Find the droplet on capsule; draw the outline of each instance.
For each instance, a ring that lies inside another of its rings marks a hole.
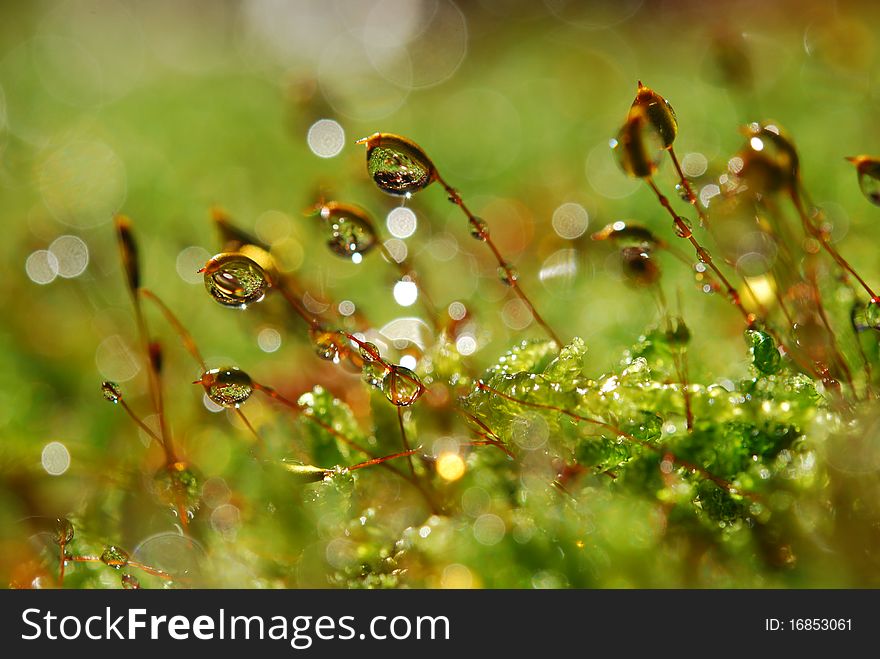
[[[237,408],[249,398],[253,391],[253,382],[247,373],[235,367],[225,367],[212,369],[203,373],[202,378],[194,383],[204,385],[208,397],[216,404],[228,408]]]
[[[676,137],[678,128],[677,120],[674,110],[667,100],[652,89],[644,85],[639,80],[637,95],[631,107],[631,111],[635,109],[642,111],[647,121],[656,131],[659,135],[665,149],[671,147]]]
[[[754,367],[761,373],[767,375],[776,374],[779,370],[781,359],[776,343],[772,336],[763,331],[751,329],[746,331],[746,339],[749,345],[752,356],[752,362]]]
[[[54,538],[57,545],[66,545],[70,543],[74,536],[74,528],[72,523],[66,518],[57,518],[55,521],[55,525]]]
[[[680,238],[686,239],[691,238],[693,226],[692,222],[687,218],[678,215],[674,221],[673,219],[673,229],[676,235]]]
[[[105,548],[100,557],[100,560],[107,565],[116,569],[120,569],[128,565],[129,559],[128,553],[122,549],[114,545],[110,545]]]
[[[179,506],[183,506],[187,514],[191,514],[199,508],[201,492],[199,479],[194,472],[186,463],[179,461],[160,468],[154,476],[152,484],[153,492],[157,499],[165,505],[169,506],[176,512]]]
[[[122,399],[122,394],[120,388],[116,383],[109,381],[103,381],[101,387],[102,395],[106,401],[116,404]]]
[[[376,361],[364,361],[362,368],[362,377],[365,382],[370,385],[377,388],[382,388],[385,377],[389,370],[383,363]]]
[[[632,286],[641,287],[650,286],[659,280],[661,273],[659,267],[651,256],[648,249],[641,247],[626,247],[621,250],[620,254],[622,269],[626,282]]]
[[[315,349],[316,354],[321,358],[338,364],[342,358],[346,357],[349,351],[347,343],[347,337],[340,332],[312,331],[310,333]]]
[[[366,145],[367,151],[367,169],[377,186],[386,193],[399,196],[409,196],[430,184],[436,177],[435,167],[422,148],[413,142],[401,136],[385,133],[376,133],[357,142]]]
[[[139,589],[141,588],[139,580],[133,575],[128,573],[122,574],[120,579],[121,583],[123,589]]]
[[[481,218],[475,217],[470,220],[469,230],[472,237],[480,241],[485,242],[489,237],[489,228],[487,223]]]
[[[382,390],[388,400],[396,406],[410,406],[423,394],[425,389],[417,375],[408,368],[397,365],[392,365],[385,375],[382,381]]]
[[[651,177],[656,171],[666,146],[663,138],[655,126],[648,121],[644,109],[635,107],[630,110],[628,118],[619,133],[617,139],[613,141],[613,148],[617,156],[619,164],[625,173],[632,177],[641,178]]]
[[[240,253],[221,253],[211,258],[203,269],[205,287],[214,300],[225,306],[243,309],[248,305],[262,300],[271,284],[265,270],[252,259]]]
[[[319,215],[326,224],[328,235],[327,245],[337,255],[347,258],[353,258],[355,254],[362,255],[372,249],[377,243],[378,238],[375,226],[366,211],[358,206],[336,202],[328,202],[321,205]]]
[[[766,122],[749,124],[743,131],[747,139],[746,143],[737,156],[743,161],[738,175],[746,184],[750,190],[757,194],[771,194],[784,189],[790,190],[795,188],[799,172],[799,158],[794,144],[782,131],[777,124]]]
[[[607,225],[600,230],[590,235],[592,239],[598,241],[606,240],[619,241],[630,241],[636,243],[644,244],[652,247],[662,245],[663,241],[659,240],[648,228],[636,223],[620,221],[616,221]]]
[[[875,328],[880,327],[880,298],[872,298],[867,304],[865,310],[865,319],[868,325]]]
[[[873,204],[880,206],[880,159],[862,155],[848,158],[846,159],[855,165],[857,170],[859,187],[865,197]]]
[[[506,265],[504,266],[499,266],[498,271],[498,275],[501,282],[508,286],[514,286],[519,277],[518,271],[510,265]]]
[[[362,358],[365,363],[371,363],[381,360],[381,355],[378,347],[374,344],[370,342],[362,342],[359,346],[359,351]]]

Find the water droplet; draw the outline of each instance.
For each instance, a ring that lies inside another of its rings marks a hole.
[[[128,573],[121,574],[121,582],[123,589],[139,589],[141,588],[139,580],[135,576]]]
[[[646,178],[652,176],[656,171],[665,149],[663,138],[654,125],[650,123],[642,109],[636,107],[631,109],[630,114],[620,131],[613,148],[617,156],[620,167],[630,176],[638,178]]]
[[[263,268],[250,258],[239,253],[221,253],[211,258],[203,269],[205,288],[217,302],[228,307],[244,308],[249,304],[262,300],[271,284]]]
[[[469,230],[472,237],[483,242],[487,240],[490,234],[488,224],[481,218],[475,217],[470,220]]]
[[[375,246],[378,238],[373,222],[365,210],[353,205],[336,202],[328,202],[320,208],[320,217],[325,221],[329,234],[327,245],[337,255],[360,262],[355,256],[364,254]]]
[[[365,363],[369,363],[378,361],[382,358],[378,347],[374,344],[370,342],[362,342],[359,346],[359,351],[361,356]]]
[[[874,298],[867,303],[865,311],[865,318],[868,324],[873,327],[880,327],[880,298]]]
[[[74,528],[72,523],[66,518],[57,518],[55,521],[55,525],[54,538],[56,543],[60,545],[66,545],[70,543],[74,536]]]
[[[382,383],[382,390],[388,400],[396,406],[410,406],[424,393],[424,388],[418,376],[409,369],[398,365],[393,365],[384,376]]]
[[[107,565],[116,569],[120,569],[128,565],[129,560],[129,556],[127,552],[116,546],[112,545],[106,547],[100,556],[100,560]]]
[[[117,403],[122,399],[122,395],[121,391],[116,383],[108,381],[104,381],[101,386],[101,389],[104,399],[112,403]]]
[[[693,226],[691,221],[687,218],[679,216],[673,221],[673,229],[676,235],[681,238],[686,239],[691,238]]]
[[[344,334],[337,332],[312,331],[310,333],[315,349],[316,354],[321,358],[338,364],[340,360],[348,355],[349,349],[347,343],[347,338]]]
[[[381,388],[388,370],[382,363],[375,361],[365,361],[362,368],[362,374],[363,380],[373,387]]]
[[[780,367],[781,359],[776,343],[772,336],[762,330],[746,330],[746,340],[750,347],[750,351],[752,355],[753,366],[762,374],[769,375],[777,373]]]
[[[674,110],[667,100],[653,90],[639,82],[637,95],[631,107],[631,111],[636,110],[643,112],[648,123],[654,128],[661,138],[664,148],[671,147],[676,137],[678,128],[677,120]]]
[[[498,276],[502,283],[509,286],[513,286],[518,279],[519,275],[516,269],[508,265],[498,267]]]
[[[185,462],[177,462],[161,468],[157,471],[153,479],[153,493],[163,504],[172,508],[176,514],[178,506],[182,506],[188,512],[196,511],[199,507],[201,489],[199,480],[193,470]]]
[[[739,154],[743,164],[738,175],[755,194],[771,194],[783,189],[793,189],[797,182],[799,167],[799,158],[793,143],[783,133],[777,125],[770,123],[758,124],[753,122],[744,131],[748,141]]]
[[[620,252],[622,271],[627,282],[631,285],[639,287],[650,286],[659,280],[661,273],[659,267],[651,257],[650,253],[647,249],[640,247],[625,247]]]
[[[237,408],[249,398],[253,391],[253,382],[248,374],[235,367],[212,369],[204,373],[198,383],[203,385],[209,398],[216,404],[229,408]]]
[[[600,230],[592,234],[591,238],[594,240],[603,240],[626,241],[642,244],[652,247],[659,245],[662,242],[646,227],[637,223],[620,221],[616,221],[607,225]]]
[[[880,159],[867,156],[855,156],[847,159],[856,166],[857,170],[859,187],[865,197],[873,204],[880,206]]]
[[[681,199],[686,202],[690,202],[690,195],[686,187],[679,182],[675,187],[676,192]]]
[[[367,169],[377,186],[386,193],[401,196],[407,196],[424,188],[432,182],[436,176],[434,165],[421,148],[406,138],[391,134],[376,133],[368,138],[359,141],[367,146]]]

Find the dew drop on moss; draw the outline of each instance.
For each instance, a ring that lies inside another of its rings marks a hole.
[[[620,254],[622,269],[626,282],[632,286],[643,287],[652,285],[660,279],[661,271],[647,249],[640,247],[626,247],[621,250]]]
[[[320,211],[321,218],[325,221],[328,232],[327,246],[336,254],[342,257],[349,258],[366,253],[376,245],[378,239],[374,225],[365,211],[353,205],[331,202],[324,205]]]
[[[519,277],[518,271],[514,268],[508,265],[509,266],[500,266],[498,269],[498,275],[501,282],[508,286],[512,286],[515,284]]]
[[[619,165],[627,175],[637,178],[644,178],[651,177],[656,171],[665,149],[665,145],[662,137],[655,127],[649,123],[643,111],[637,108],[633,108],[626,122],[621,129],[616,140],[612,140],[612,147],[617,157]]]
[[[364,381],[370,385],[379,388],[383,387],[383,383],[388,370],[381,362],[375,361],[365,361],[362,368],[362,376]]]
[[[185,462],[177,462],[157,470],[152,483],[153,493],[160,502],[176,511],[181,505],[187,514],[192,514],[199,508],[200,500],[200,482],[194,471]]]
[[[385,375],[382,381],[382,390],[388,400],[396,406],[410,406],[424,393],[424,388],[419,378],[413,371],[403,366],[393,365]]]
[[[377,346],[370,342],[362,342],[359,347],[359,350],[361,357],[365,363],[369,363],[379,361],[381,358],[380,352]]]
[[[236,367],[226,367],[213,369],[204,373],[199,382],[203,385],[210,400],[218,405],[228,408],[237,408],[249,398],[253,391],[253,383],[249,375]]]
[[[237,253],[222,253],[210,258],[203,270],[205,288],[214,300],[227,307],[244,308],[248,305],[262,300],[270,285],[269,279],[261,266],[248,257]]]
[[[873,204],[880,206],[880,159],[867,156],[856,156],[854,157],[846,158],[857,167],[858,183],[861,191],[865,198]]]
[[[469,231],[472,237],[480,241],[485,242],[489,236],[489,228],[487,223],[481,218],[475,217],[470,220]]]
[[[691,237],[693,226],[692,222],[687,218],[678,215],[677,220],[673,220],[673,230],[679,238],[687,239]]]
[[[141,587],[139,580],[133,575],[128,573],[121,574],[121,584],[123,589],[140,589]]]
[[[799,167],[799,157],[793,144],[777,125],[770,123],[751,123],[746,130],[747,142],[739,154],[743,164],[738,175],[747,185],[750,190],[758,194],[770,194],[785,189],[793,189],[797,182]]]
[[[105,548],[100,557],[100,560],[107,565],[116,569],[120,569],[128,565],[129,559],[128,553],[122,549],[114,545],[110,545]]]
[[[54,538],[56,543],[60,545],[66,545],[71,542],[74,536],[74,528],[72,523],[66,518],[57,518],[55,521],[55,527]]]
[[[422,149],[410,140],[396,135],[378,133],[360,141],[367,146],[367,169],[377,186],[386,193],[399,196],[408,196],[426,187],[434,179],[435,173],[433,164]]]
[[[677,134],[678,127],[676,115],[670,103],[663,97],[652,89],[639,82],[637,95],[632,105],[632,109],[638,109],[642,111],[647,121],[659,135],[665,149],[672,146]]]
[[[323,359],[337,363],[348,354],[348,349],[345,336],[338,332],[313,331],[311,336],[316,354]]]
[[[880,327],[880,298],[874,298],[867,303],[865,311],[865,319],[870,326],[875,328]]]
[[[102,394],[105,400],[115,404],[119,402],[122,398],[122,394],[117,384],[109,381],[104,381],[101,386]]]
[[[765,375],[769,375],[777,373],[780,367],[781,359],[776,343],[772,336],[765,332],[760,330],[746,330],[746,337],[752,356],[752,362],[755,368],[761,373]]]

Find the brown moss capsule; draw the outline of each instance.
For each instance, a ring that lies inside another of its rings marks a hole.
[[[655,284],[659,279],[661,273],[659,267],[651,257],[649,250],[643,247],[626,247],[621,250],[620,254],[623,274],[627,283],[636,287],[646,287]]]
[[[116,569],[120,569],[128,565],[129,559],[128,553],[119,547],[111,545],[106,547],[100,556],[100,560],[107,565]]]
[[[387,133],[376,133],[357,142],[366,145],[367,151],[367,169],[377,186],[386,193],[398,196],[408,196],[426,187],[436,178],[436,171],[432,162],[421,147],[404,137]]]
[[[72,540],[74,536],[74,528],[71,522],[66,518],[57,518],[55,521],[54,537],[57,544],[62,545],[68,545]]]
[[[321,205],[319,212],[321,218],[326,224],[329,235],[327,241],[327,245],[335,254],[359,262],[363,255],[373,248],[377,244],[378,238],[374,224],[365,210],[357,206],[333,201]]]
[[[398,365],[393,365],[387,372],[382,381],[382,390],[388,400],[396,406],[410,406],[424,393],[425,389],[417,375],[409,369]]]
[[[140,277],[139,260],[137,247],[132,230],[132,222],[127,216],[119,215],[114,218],[122,259],[123,266],[128,284],[131,290],[134,291],[138,289],[140,284]]]
[[[639,80],[637,95],[631,107],[631,112],[636,109],[641,110],[649,124],[657,131],[665,149],[671,147],[677,135],[678,125],[674,110],[667,100],[650,88],[644,85]]]
[[[859,187],[865,197],[874,205],[880,206],[880,159],[863,155],[851,157],[846,159],[855,165],[857,170]]]
[[[203,269],[205,287],[214,300],[225,306],[244,309],[249,304],[262,300],[270,286],[270,281],[264,269],[252,259],[240,253],[221,253],[211,258]]]
[[[216,404],[228,408],[237,408],[249,398],[253,391],[253,382],[248,374],[235,367],[215,368],[204,373],[196,383],[204,386],[208,397]]]
[[[349,354],[350,350],[346,336],[339,332],[318,331],[314,330],[310,332],[310,336],[313,342],[316,354],[321,358],[338,364],[344,358]]]
[[[737,175],[743,180],[751,191],[757,194],[770,194],[786,189],[790,190],[795,188],[799,173],[799,159],[795,146],[777,124],[770,122],[749,124],[743,131],[748,141],[739,154],[743,165]]]
[[[116,404],[122,399],[122,394],[120,388],[116,383],[108,381],[104,381],[101,386],[102,395],[106,401]]]
[[[650,178],[656,171],[665,147],[663,139],[658,131],[648,120],[643,109],[635,106],[631,110],[626,122],[621,129],[616,140],[612,140],[612,147],[617,155],[618,161],[624,172],[633,177],[640,178]]]
[[[606,240],[644,244],[653,247],[661,245],[664,243],[659,239],[646,227],[641,224],[619,220],[605,226],[605,227],[591,235],[592,240],[602,241]]]

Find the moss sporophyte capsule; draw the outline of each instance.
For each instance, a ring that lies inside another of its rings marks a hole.
[[[880,206],[880,159],[863,155],[851,157],[846,159],[856,166],[858,178],[859,187],[865,198],[875,205]]]
[[[235,367],[225,367],[212,369],[203,373],[202,378],[194,383],[203,385],[209,398],[218,405],[229,408],[237,408],[249,398],[253,391],[253,382],[247,373]]]
[[[367,169],[369,174],[380,189],[389,194],[400,196],[409,196],[430,184],[436,177],[435,167],[422,148],[410,140],[401,136],[387,133],[377,133],[358,141],[367,147]]]
[[[667,100],[652,89],[644,85],[639,80],[637,94],[630,111],[641,111],[649,125],[659,134],[664,148],[671,147],[677,135],[678,127],[677,119],[673,108]]]
[[[357,206],[333,201],[320,205],[318,214],[324,222],[328,232],[327,245],[336,255],[357,260],[356,255],[363,255],[377,245],[378,237],[374,224],[365,210]]]
[[[216,302],[228,307],[244,308],[248,305],[262,300],[271,284],[265,270],[252,259],[240,253],[221,253],[211,258],[202,270],[205,288]]]

